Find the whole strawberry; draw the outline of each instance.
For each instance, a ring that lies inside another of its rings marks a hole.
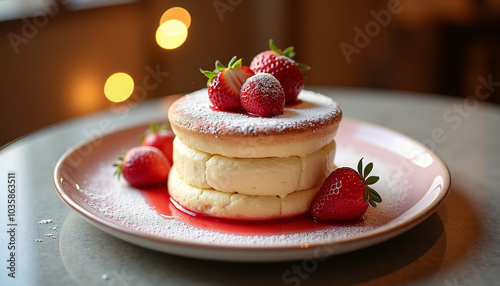
[[[156,124],[152,124],[148,132],[141,140],[141,146],[150,146],[158,148],[167,158],[170,164],[173,164],[173,140],[175,137],[174,133],[170,130],[168,130],[166,125],[159,126]]]
[[[287,104],[295,102],[299,93],[302,89],[304,85],[303,71],[310,69],[305,65],[296,63],[292,58],[295,54],[294,47],[290,47],[282,51],[276,47],[271,39],[269,43],[270,50],[265,51],[260,53],[254,57],[249,67],[256,73],[261,72],[270,73],[278,79],[284,89],[286,102]]]
[[[362,157],[358,164],[358,171],[351,168],[345,167],[337,169],[330,174],[324,182],[313,201],[311,205],[311,213],[317,221],[349,221],[361,218],[366,211],[369,204],[376,208],[376,203],[382,202],[382,199],[378,193],[369,186],[377,182],[380,178],[376,176],[368,176],[373,167],[373,163],[370,163],[363,169]]]
[[[254,75],[254,72],[248,67],[242,65],[242,59],[237,60],[234,56],[230,61],[227,68],[218,61],[215,62],[215,71],[208,71],[200,70],[208,79],[207,86],[208,84],[208,95],[211,102],[214,107],[221,110],[228,111],[237,110],[241,108],[239,93],[242,85],[248,78]]]
[[[165,183],[167,182],[168,176],[171,166],[168,160],[162,152],[155,147],[147,146],[138,146],[127,151],[124,157],[120,157],[118,158],[121,162],[113,164],[116,169],[115,174],[118,178],[122,175],[129,184],[134,187],[149,187]]]
[[[285,95],[280,83],[275,77],[267,73],[257,73],[257,74],[247,79],[247,81],[241,86],[240,97],[242,108],[249,113],[266,117],[271,117],[283,113],[285,102]]]

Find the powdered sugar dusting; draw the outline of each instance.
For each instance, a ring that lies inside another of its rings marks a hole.
[[[266,73],[259,73],[247,79],[240,89],[240,100],[242,108],[249,113],[267,117],[272,117],[282,113],[285,105],[285,93],[280,83],[273,75]]]
[[[118,225],[141,233],[184,243],[205,244],[217,246],[228,246],[243,247],[256,246],[273,247],[298,246],[307,243],[311,244],[329,242],[354,237],[373,230],[389,223],[400,213],[399,205],[404,198],[404,194],[394,190],[402,190],[407,182],[401,179],[398,186],[389,186],[383,183],[378,189],[385,201],[375,209],[370,208],[363,221],[352,225],[336,226],[332,225],[320,230],[307,231],[298,233],[267,235],[243,235],[227,233],[198,228],[175,218],[166,218],[160,215],[147,203],[139,190],[129,187],[126,183],[117,181],[113,176],[114,170],[110,162],[101,162],[95,166],[94,172],[86,176],[83,182],[78,182],[81,187],[77,190],[83,205],[97,216]],[[377,171],[392,173],[396,166],[390,166],[382,167],[383,163],[379,162]],[[359,156],[354,152],[348,152],[342,153],[341,160],[350,160]]]
[[[378,204],[376,210],[370,207],[365,215],[366,218],[371,220],[376,224],[385,224],[396,218],[403,213],[405,203],[408,196],[406,190],[411,189],[412,184],[408,174],[404,172],[400,165],[396,164],[393,165],[388,163],[384,159],[373,154],[369,155],[349,146],[344,146],[341,152],[336,152],[335,164],[339,166],[346,166],[356,168],[359,159],[363,157],[364,166],[370,162],[374,164],[373,170],[370,175],[379,176],[380,180],[372,186],[382,197],[383,202]]]
[[[210,107],[210,103],[206,89],[202,89],[187,95],[178,103],[176,111],[183,116],[178,117],[174,116],[169,118],[177,125],[196,132],[213,134],[215,135],[225,133],[241,135],[257,135],[275,133],[295,132],[298,130],[308,130],[331,124],[341,118],[341,110],[335,101],[321,94],[306,90],[302,90],[298,97],[299,104],[291,106],[285,106],[283,114],[273,117],[254,117],[246,114],[229,112],[215,111]],[[175,114],[172,110],[170,113]]]
[[[247,86],[258,87],[260,92],[265,96],[280,93],[284,93],[283,89],[280,83],[273,75],[266,73],[257,73],[251,77],[247,79],[247,80],[242,86],[242,90],[245,90]]]

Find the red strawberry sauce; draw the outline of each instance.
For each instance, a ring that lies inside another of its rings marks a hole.
[[[176,207],[176,203],[172,202],[166,187],[160,187],[162,188],[142,189],[140,190],[147,203],[166,219],[176,219],[192,226],[215,231],[240,235],[271,235],[313,231],[333,226],[330,224],[315,222],[311,215],[307,214],[292,218],[271,220],[269,221],[248,221],[226,220],[219,219],[205,216],[187,211],[181,207]]]

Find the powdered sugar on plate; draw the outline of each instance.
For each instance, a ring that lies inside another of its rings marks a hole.
[[[120,226],[148,235],[152,235],[170,240],[222,246],[270,246],[275,247],[320,243],[324,241],[333,241],[351,238],[373,230],[390,222],[399,212],[398,206],[404,198],[404,193],[395,190],[404,189],[405,182],[401,181],[402,185],[389,188],[382,183],[377,189],[385,200],[375,209],[370,209],[367,213],[364,221],[351,225],[333,226],[318,230],[286,234],[264,235],[241,235],[209,230],[196,227],[174,218],[166,218],[160,215],[147,203],[139,190],[129,187],[126,183],[117,181],[113,176],[114,170],[109,163],[99,163],[93,174],[88,174],[87,179],[80,183],[79,191],[83,199],[83,203],[97,216]],[[380,173],[391,173],[391,166],[383,166],[382,162],[378,162],[376,171]],[[360,155],[353,152],[346,152],[340,162],[355,158]]]
[[[284,233],[279,228],[261,235],[233,232],[234,224],[223,232],[185,220],[162,216],[145,198],[142,191],[129,187],[125,182],[116,180],[112,164],[121,153],[120,146],[134,146],[138,134],[143,134],[144,125],[118,131],[68,150],[58,163],[54,173],[54,182],[59,195],[67,204],[100,228],[117,237],[139,245],[170,253],[201,258],[246,261],[273,261],[304,258],[312,253],[314,246],[325,246],[334,251],[328,255],[359,249],[388,239],[416,225],[437,209],[447,195],[450,185],[449,173],[441,160],[431,152],[425,153],[430,156],[425,165],[416,159],[412,151],[426,152],[422,145],[393,131],[371,124],[344,118],[337,134],[336,165],[355,167],[360,158],[364,157],[365,166],[369,161],[374,163],[372,174],[381,178],[374,186],[384,200],[375,208],[369,208],[362,221],[344,225],[326,225],[316,228]],[[244,256],[235,257],[228,254],[236,251]],[[311,252],[296,251],[300,249]]]

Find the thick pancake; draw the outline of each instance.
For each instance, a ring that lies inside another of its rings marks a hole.
[[[321,184],[328,175],[332,172],[335,153],[335,142],[330,143],[318,151],[303,157],[292,156],[287,158],[230,158],[218,155],[211,155],[187,146],[177,137],[174,141],[174,150],[173,154],[176,170],[186,183],[199,188],[212,188],[219,191],[252,195],[262,195],[283,197],[297,190],[305,190]]]
[[[297,216],[305,213],[309,211],[310,205],[320,186],[307,190],[294,192],[283,198],[268,196],[256,196],[222,192],[211,189],[194,187],[184,182],[177,172],[174,165],[169,174],[168,187],[170,195],[178,204],[187,210],[195,213],[213,217],[229,219],[246,220],[267,220]]]
[[[291,106],[286,106],[282,115],[268,118],[251,116],[243,113],[217,111],[211,107],[206,88],[187,95],[173,103],[169,110],[169,119],[172,129],[184,144],[206,153],[238,158],[251,158],[305,156],[319,150],[333,140],[342,117],[342,112],[336,102],[326,96],[306,90],[301,91],[298,97],[298,103]]]

